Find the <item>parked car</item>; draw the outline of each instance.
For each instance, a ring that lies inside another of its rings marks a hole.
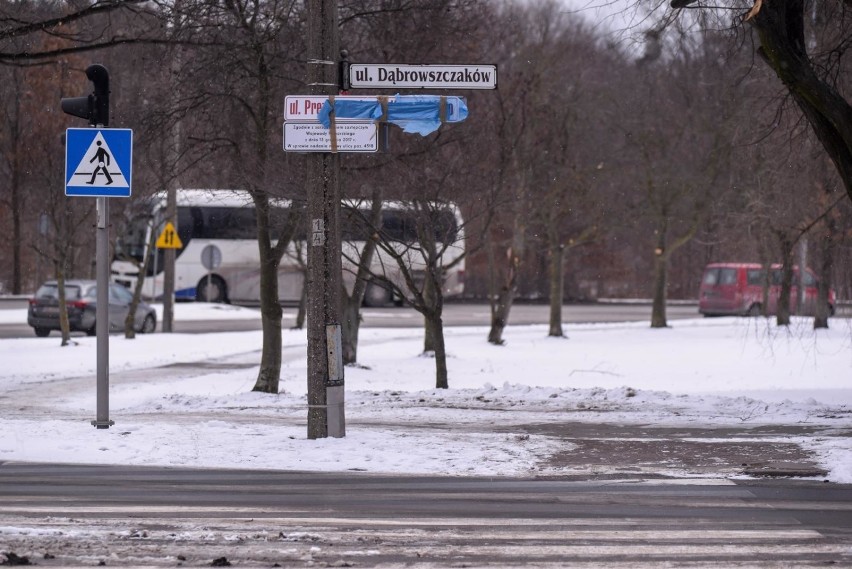
[[[730,315],[743,315],[756,316],[762,313],[763,291],[766,278],[766,270],[763,265],[755,263],[712,263],[705,268],[699,292],[699,312],[707,316]],[[818,281],[813,271],[807,267],[803,276],[804,292],[804,304],[802,314],[813,315],[816,307]],[[768,315],[776,314],[780,293],[782,273],[782,267],[776,264],[771,267],[769,276]],[[798,314],[798,298],[799,268],[794,266],[793,283],[790,296],[790,308],[792,313]],[[834,314],[836,299],[834,290],[830,290],[828,299],[830,315]]]
[[[70,331],[83,331],[90,336],[96,334],[97,284],[95,280],[67,280],[64,284]],[[28,323],[39,337],[47,337],[52,330],[60,330],[59,311],[59,288],[56,280],[51,280],[44,283],[37,291],[34,297],[29,300]],[[123,331],[125,321],[132,299],[132,294],[122,286],[115,284],[109,284],[109,328],[111,332]],[[140,301],[135,314],[134,328],[138,333],[153,333],[156,328],[156,312],[153,307]]]

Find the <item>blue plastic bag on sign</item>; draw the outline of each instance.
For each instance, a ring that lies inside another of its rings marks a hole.
[[[325,128],[329,128],[330,124],[330,115],[333,108],[336,118],[378,120],[382,115],[382,109],[378,101],[372,100],[335,99],[333,105],[331,100],[325,102],[318,114],[318,119]]]
[[[468,117],[468,109],[464,99],[456,96],[446,97],[431,95],[415,95],[407,96],[397,95],[387,99],[387,115],[383,112],[382,103],[376,99],[360,100],[336,98],[333,103],[329,99],[323,106],[318,115],[320,123],[329,128],[332,108],[337,119],[350,119],[385,120],[402,128],[404,132],[415,133],[425,136],[438,130],[442,123],[442,98],[443,100],[443,122],[461,122]]]

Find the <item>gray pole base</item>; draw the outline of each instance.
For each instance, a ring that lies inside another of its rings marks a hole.
[[[328,437],[339,438],[345,437],[345,421],[344,398],[344,385],[330,386],[326,388],[327,410],[327,417]]]
[[[114,425],[114,421],[113,420],[103,421],[96,420],[92,420],[91,423],[94,426],[98,429],[108,429],[109,427]]]

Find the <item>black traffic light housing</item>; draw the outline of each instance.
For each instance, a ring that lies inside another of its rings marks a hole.
[[[109,71],[101,64],[92,64],[86,70],[86,76],[94,85],[94,92],[85,97],[61,98],[61,108],[65,113],[88,120],[91,126],[101,125],[105,127],[109,126]]]

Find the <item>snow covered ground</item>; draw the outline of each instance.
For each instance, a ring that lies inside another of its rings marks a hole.
[[[773,320],[737,318],[673,320],[669,329],[652,330],[647,322],[565,326],[567,339],[547,338],[545,326],[509,326],[505,346],[488,345],[483,326],[446,329],[450,390],[434,390],[434,360],[422,354],[422,329],[362,329],[358,366],[346,369],[347,437],[314,441],[306,438],[306,337],[303,331],[284,330],[280,394],[252,393],[262,344],[260,331],[140,335],[134,341],[112,335],[110,342],[110,429],[94,430],[96,353],[95,338],[75,336],[73,345],[61,348],[59,337],[0,340],[0,461],[41,461],[96,463],[466,475],[556,475],[583,472],[553,464],[547,458],[570,450],[563,439],[546,434],[519,434],[518,425],[572,423],[691,428],[795,426],[842,430],[852,428],[852,319],[833,319],[829,330],[812,331],[810,319],[795,319],[789,329],[776,327]],[[852,440],[836,436],[786,436],[764,442],[795,443],[815,454],[832,481],[852,483]],[[176,319],[258,318],[255,310],[217,305],[177,304]],[[2,310],[0,319],[22,318],[15,310]],[[676,467],[664,473],[678,476]]]

